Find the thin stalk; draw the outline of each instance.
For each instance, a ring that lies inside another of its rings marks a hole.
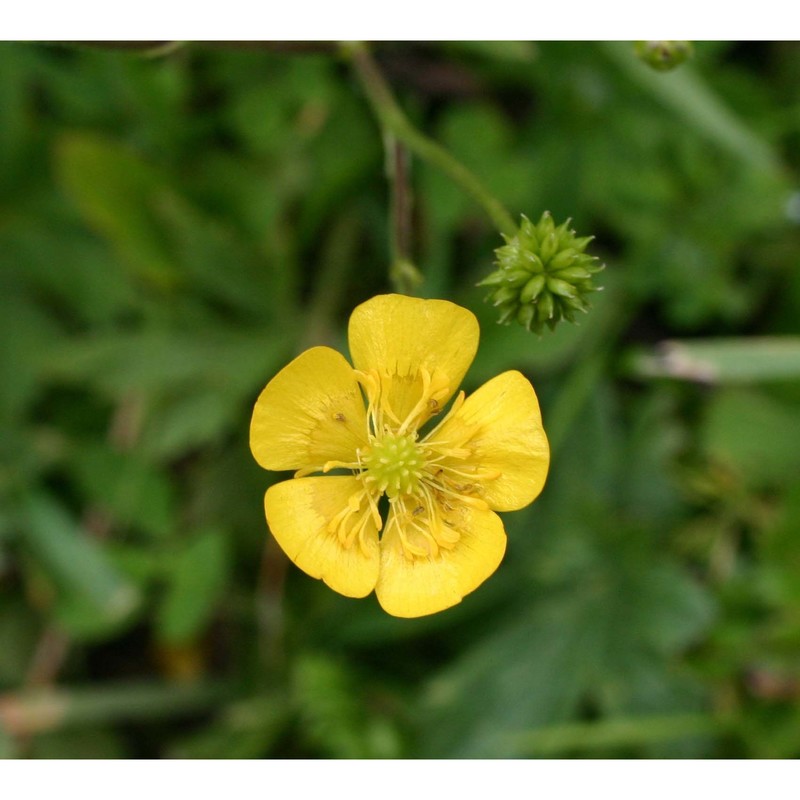
[[[518,734],[513,737],[513,745],[521,755],[544,757],[557,757],[567,752],[574,751],[643,746],[696,737],[716,737],[726,732],[727,726],[725,722],[711,715],[698,713],[677,714],[613,719],[590,722],[567,723]]]
[[[67,689],[42,688],[25,690],[0,696],[0,727],[13,736],[28,736],[70,726],[105,722],[157,720],[192,714],[213,708],[231,697],[231,688],[223,684],[195,684],[177,685],[146,683],[135,683]]]
[[[387,142],[387,154],[390,164],[389,170],[392,181],[392,248],[394,260],[409,259],[411,249],[411,223],[412,201],[408,175],[408,156],[406,148],[392,136]]]
[[[407,117],[395,99],[389,86],[364,43],[349,43],[341,48],[350,61],[376,116],[385,130],[392,134],[420,158],[436,167],[446,174],[481,206],[497,228],[508,236],[517,234],[517,224],[503,205],[472,172],[437,143],[418,130]]]
[[[390,188],[390,247],[391,255],[390,278],[396,290],[404,294],[413,294],[415,289],[422,281],[422,276],[414,265],[411,255],[411,229],[412,201],[409,177],[409,161],[407,148],[390,132],[385,132],[384,138],[386,153],[386,170]]]

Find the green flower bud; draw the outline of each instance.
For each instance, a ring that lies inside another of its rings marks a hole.
[[[659,71],[667,71],[673,69],[688,60],[693,55],[693,48],[691,42],[685,41],[640,41],[635,43],[635,51],[640,60]]]
[[[477,285],[490,287],[488,298],[500,311],[499,320],[503,325],[515,320],[530,330],[540,334],[546,324],[552,331],[561,319],[573,321],[577,311],[584,313],[588,310],[587,295],[597,290],[592,281],[593,275],[603,269],[596,257],[586,254],[585,250],[594,237],[577,238],[569,220],[556,227],[549,212],[545,212],[536,225],[523,215],[517,234],[512,237],[504,236],[505,244],[496,250],[496,269]]]

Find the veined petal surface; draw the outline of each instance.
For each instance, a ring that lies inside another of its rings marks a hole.
[[[318,476],[288,480],[274,485],[265,494],[265,509],[268,524],[275,538],[288,557],[301,569],[314,578],[321,579],[332,589],[346,596],[358,598],[368,595],[377,582],[380,565],[378,533],[360,483],[356,478],[349,476]],[[355,532],[348,547],[341,540],[335,520],[345,515],[350,508],[355,510],[343,523],[351,530],[356,530],[363,524],[361,537]],[[360,496],[362,502],[352,502]]]
[[[381,564],[376,591],[377,598],[386,612],[395,616],[411,618],[435,613],[455,605],[487,579],[497,568],[502,560],[506,546],[506,536],[502,522],[493,511],[463,506],[449,513],[453,527],[460,535],[452,549],[439,549],[435,556],[416,556],[410,559],[404,552],[397,526],[387,526],[380,544]]]
[[[423,371],[427,371],[431,381],[424,407],[416,417],[415,424],[420,425],[444,406],[457,389],[474,358],[479,340],[479,327],[476,317],[468,310],[444,300],[427,300],[397,295],[380,295],[358,306],[351,315],[349,326],[349,346],[354,365],[357,370],[378,372],[384,397],[399,421],[403,421],[415,408],[423,397],[424,384]]]
[[[356,449],[366,445],[366,413],[360,388],[351,366],[341,354],[329,347],[314,347],[299,355],[275,376],[261,393],[255,405],[250,428],[250,446],[255,459],[262,467],[272,470],[286,470],[321,466],[330,461],[353,462],[356,457]]]
[[[540,409],[534,389],[526,377],[516,371],[508,371],[488,381],[465,400],[463,404],[430,438],[431,442],[447,442],[471,451],[465,462],[487,472],[497,472],[499,476],[484,482],[481,496],[495,511],[509,511],[522,508],[532,502],[542,490],[548,473],[550,456],[547,438],[542,426]]]

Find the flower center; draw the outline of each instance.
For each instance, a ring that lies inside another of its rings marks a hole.
[[[380,492],[385,492],[391,499],[403,494],[412,494],[417,491],[425,462],[424,456],[417,444],[414,435],[387,432],[380,438],[374,440],[363,462],[366,472],[366,480],[376,485]]]

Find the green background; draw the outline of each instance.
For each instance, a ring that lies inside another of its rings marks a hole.
[[[478,314],[483,338],[466,389],[508,368],[524,370],[537,388],[554,453],[548,484],[536,504],[505,516],[510,546],[498,573],[459,606],[429,618],[402,621],[383,614],[375,599],[346,600],[298,571],[267,536],[262,493],[278,476],[258,469],[246,441],[253,402],[270,377],[304,347],[324,343],[345,350],[346,321],[354,305],[390,289],[388,199],[381,132],[355,75],[333,47],[310,53],[274,46],[185,46],[161,53],[27,43],[0,44],[0,754],[12,758],[684,757],[787,758],[800,756],[800,53],[797,43],[697,43],[693,60],[671,72],[657,72],[636,58],[632,43],[378,44],[373,53],[411,120],[477,174],[513,213],[537,219],[545,209],[596,239],[589,249],[607,264],[589,316],[541,337],[497,324],[476,283],[489,272],[501,238],[476,205],[434,167],[413,158],[413,256],[424,277],[419,294],[452,299]]]

